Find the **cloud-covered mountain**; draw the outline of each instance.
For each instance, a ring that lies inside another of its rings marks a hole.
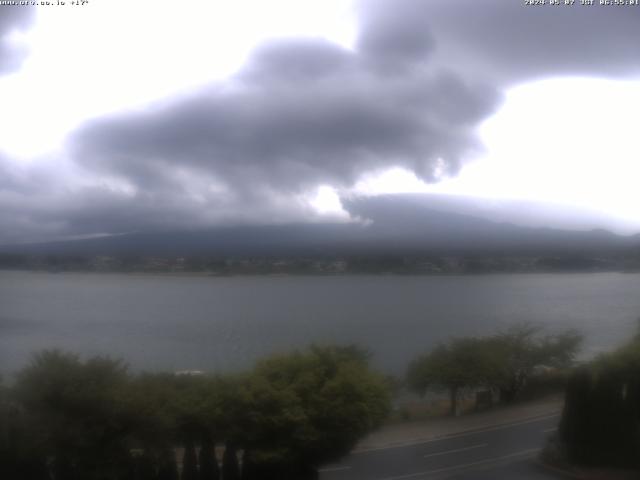
[[[194,231],[176,231],[130,234],[71,241],[4,247],[4,252],[75,255],[136,255],[147,256],[160,255],[183,256],[203,255],[212,256],[282,256],[397,255],[409,254],[460,255],[474,254],[487,255],[606,255],[626,252],[640,248],[640,236],[619,236],[604,230],[577,231],[519,226],[511,223],[498,222],[465,214],[431,209],[423,198],[414,196],[377,197],[352,199],[345,204],[351,213],[366,221],[358,223],[304,223],[226,227]]]

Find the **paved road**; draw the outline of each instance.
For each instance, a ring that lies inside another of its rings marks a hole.
[[[448,437],[401,446],[360,451],[352,454],[339,464],[327,466],[320,471],[320,480],[414,480],[449,479],[468,480],[489,479],[493,480],[508,479],[539,480],[557,478],[540,468],[534,460],[544,443],[545,439],[557,426],[559,414],[553,414],[515,422],[510,424],[488,427],[480,430],[453,435]]]

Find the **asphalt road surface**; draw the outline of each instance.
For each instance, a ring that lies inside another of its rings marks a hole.
[[[385,448],[358,451],[345,458],[341,463],[327,466],[320,470],[320,480],[378,480],[469,479],[494,480],[509,479],[538,480],[558,478],[538,465],[535,459],[544,444],[546,437],[555,431],[559,418],[559,414],[554,414],[454,435],[432,440]]]

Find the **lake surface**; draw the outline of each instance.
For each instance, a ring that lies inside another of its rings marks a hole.
[[[0,371],[7,373],[26,365],[32,352],[55,347],[84,354],[107,354],[125,359],[134,369],[232,371],[249,367],[259,356],[316,343],[356,343],[372,350],[374,364],[388,373],[401,374],[412,358],[452,335],[489,334],[513,322],[535,321],[554,329],[575,326],[586,335],[586,356],[618,345],[635,332],[640,311],[640,275],[609,273],[587,274],[548,274],[453,276],[228,277],[162,276],[111,274],[58,274],[0,271]]]

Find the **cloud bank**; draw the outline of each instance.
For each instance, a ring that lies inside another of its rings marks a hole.
[[[0,75],[8,73],[17,69],[27,53],[23,49],[12,42],[11,35],[14,32],[26,29],[31,23],[35,15],[35,9],[27,6],[0,6]]]
[[[572,5],[548,5],[526,5],[520,1],[488,0],[395,0],[364,0],[359,3],[363,15],[384,19],[391,18],[404,29],[410,31],[427,27],[436,40],[438,61],[491,78],[502,84],[511,84],[552,76],[593,76],[614,77],[637,76],[640,72],[640,58],[637,53],[637,46],[640,42],[640,9],[635,6],[600,5],[597,0],[593,6],[580,5],[580,0],[575,0]]]
[[[429,65],[432,42],[430,35],[406,30],[401,24],[365,23],[355,52],[316,38],[274,40],[258,47],[242,70],[231,79],[135,112],[127,112],[89,121],[67,138],[67,157],[84,183],[52,193],[39,211],[29,210],[34,218],[40,214],[59,226],[59,234],[116,233],[154,229],[200,228],[221,223],[265,223],[313,220],[315,213],[304,197],[321,185],[348,188],[365,172],[399,166],[415,171],[427,181],[456,172],[466,157],[481,149],[475,135],[475,125],[495,110],[501,97],[495,89]],[[12,184],[3,188],[14,190],[14,196],[29,188]]]
[[[228,80],[139,109],[90,120],[70,134],[58,164],[66,166],[63,172],[53,172],[54,162],[19,165],[0,155],[0,243],[40,240],[93,234],[204,228],[220,224],[265,223],[322,220],[307,199],[322,184],[347,192],[363,174],[400,166],[429,182],[456,173],[464,162],[482,151],[475,129],[500,106],[501,90],[512,83],[558,74],[626,76],[640,71],[640,60],[635,51],[640,39],[640,9],[571,7],[524,7],[520,2],[457,0],[366,0],[359,3],[360,31],[352,50],[318,38],[275,39],[258,46],[243,68]],[[16,68],[17,52],[8,47],[7,34],[30,19],[25,9],[4,9],[0,18],[0,69]]]

